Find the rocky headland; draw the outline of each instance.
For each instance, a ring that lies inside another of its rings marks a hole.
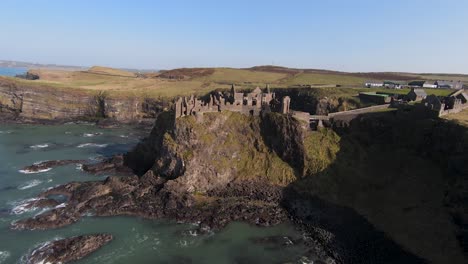
[[[5,123],[57,124],[61,124],[69,122],[94,122],[106,127],[113,126],[124,123],[140,123],[149,120],[152,122],[157,114],[161,112],[167,105],[166,101],[144,97],[112,95],[104,92],[70,88],[61,88],[53,87],[43,84],[39,84],[28,82],[19,82],[8,78],[0,77],[0,122]]]
[[[394,113],[367,114],[352,121],[348,127],[310,131],[299,121],[289,116],[275,113],[265,113],[258,117],[229,112],[204,114],[202,120],[191,116],[175,119],[172,112],[163,112],[158,116],[150,135],[128,153],[114,157],[97,164],[85,164],[82,168],[92,174],[108,173],[114,175],[103,181],[69,183],[46,191],[39,195],[44,206],[49,207],[54,204],[53,197],[64,196],[66,203],[37,216],[14,223],[12,228],[25,230],[58,228],[71,224],[88,215],[103,216],[128,215],[156,219],[169,219],[180,222],[198,223],[200,231],[222,228],[232,221],[242,221],[261,226],[270,226],[285,222],[293,223],[306,234],[302,241],[309,247],[308,259],[330,263],[445,263],[464,263],[466,212],[463,208],[467,155],[466,129],[451,123],[430,119],[415,122],[413,118]],[[420,243],[420,236],[424,236],[428,243]],[[419,227],[423,220],[427,229]]]

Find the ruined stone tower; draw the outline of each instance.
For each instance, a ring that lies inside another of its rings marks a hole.
[[[281,113],[286,114],[288,114],[289,113],[290,103],[291,100],[289,96],[285,96],[284,98],[283,96],[281,108]]]

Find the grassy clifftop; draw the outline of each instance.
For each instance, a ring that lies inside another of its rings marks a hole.
[[[396,80],[427,79],[440,78],[446,80],[454,79],[459,80],[459,76],[442,75],[438,76],[397,73],[349,73],[319,70],[308,70],[292,69],[277,67],[256,67],[248,69],[222,68],[198,68],[177,69],[155,73],[141,74],[137,75],[133,73],[117,69],[95,66],[86,71],[71,71],[44,69],[34,69],[34,73],[40,75],[40,80],[34,81],[22,81],[35,85],[47,85],[54,88],[76,88],[86,90],[96,90],[107,91],[113,95],[159,97],[173,97],[178,95],[203,94],[215,89],[229,89],[230,85],[234,83],[241,89],[251,89],[257,86],[264,87],[267,83],[274,87],[279,87],[283,88],[296,85],[319,86],[315,91],[322,92],[326,95],[341,93],[350,93],[356,96],[360,90],[370,90],[362,87],[367,79],[388,80]],[[333,89],[336,85],[348,89],[347,91]],[[431,90],[438,94],[445,90]],[[407,90],[401,92],[407,94]]]
[[[162,114],[159,118],[150,137],[133,151],[127,155],[127,163],[137,170],[143,167],[165,177],[175,178],[184,174],[179,181],[185,181],[198,190],[205,190],[216,185],[219,181],[226,182],[242,180],[266,181],[284,186],[294,181],[299,174],[301,165],[297,165],[296,161],[301,159],[302,152],[297,152],[296,146],[302,146],[298,121],[280,115],[270,114],[263,118],[246,116],[238,113],[225,112],[221,113],[204,114],[202,121],[192,116],[177,119],[174,127],[168,123],[171,117],[169,113]],[[266,128],[287,126],[286,130],[273,132]],[[147,161],[146,165],[139,163],[142,156]],[[297,138],[290,138],[287,132],[293,131],[292,136]],[[143,174],[146,170],[140,170],[138,174]],[[177,164],[185,164],[180,169]],[[278,124],[274,122],[283,122],[283,124]],[[164,125],[169,129],[162,129]]]
[[[92,67],[86,72],[99,74],[106,75],[120,76],[127,77],[136,77],[136,75],[134,73],[112,68],[99,66],[94,66]]]

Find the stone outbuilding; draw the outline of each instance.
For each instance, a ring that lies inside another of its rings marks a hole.
[[[408,101],[420,101],[426,98],[427,96],[426,91],[425,93],[424,89],[414,88],[413,87],[409,93],[408,93],[406,97]]]

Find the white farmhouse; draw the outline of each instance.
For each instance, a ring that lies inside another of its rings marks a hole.
[[[383,87],[384,85],[384,83],[380,81],[367,81],[365,84],[365,86],[369,88],[374,87]]]
[[[436,82],[432,81],[425,81],[423,85],[423,88],[438,88],[438,86]]]

